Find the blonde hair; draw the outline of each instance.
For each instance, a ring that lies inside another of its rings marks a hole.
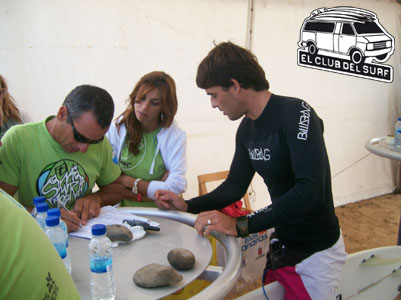
[[[4,78],[0,75],[0,91],[3,92],[3,104],[1,108],[3,113],[3,123],[6,123],[8,120],[8,118],[12,118],[16,120],[21,123],[23,122],[20,115],[19,111],[12,96],[9,94],[7,85]]]

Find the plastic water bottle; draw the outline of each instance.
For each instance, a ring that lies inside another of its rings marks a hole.
[[[60,227],[62,228],[66,235],[66,247],[67,255],[69,258],[71,257],[69,251],[68,235],[68,231],[67,227],[65,223],[61,218],[61,212],[59,208],[50,208],[49,210],[48,208],[47,215],[48,217],[53,216],[55,216],[59,218],[60,222]],[[69,263],[69,268],[67,267],[68,270],[71,275],[71,263]]]
[[[42,196],[38,196],[33,198],[33,202],[34,206],[31,212],[31,215],[35,217],[36,217],[37,213],[36,206],[36,204],[41,203],[46,203],[46,197]]]
[[[49,238],[52,242],[63,261],[63,262],[70,274],[71,274],[71,261],[68,251],[67,253],[66,242],[67,236],[63,229],[60,226],[60,221],[59,217],[55,216],[50,216],[46,218],[46,233]]]
[[[398,148],[401,148],[401,118],[398,118],[398,120],[395,125],[395,131],[394,142],[394,146]]]
[[[67,226],[63,220],[61,218],[61,212],[59,208],[50,208],[49,210],[48,208],[47,215],[50,216],[56,216],[60,218],[60,227],[64,230],[68,237],[68,231]]]
[[[97,224],[92,226],[92,238],[88,246],[89,257],[90,261],[90,287],[93,300],[114,300],[116,291],[112,267],[112,244],[110,240],[106,235],[106,226],[103,224]]]
[[[45,230],[46,226],[46,220],[47,216],[48,204],[46,203],[40,203],[36,204],[36,209],[37,213],[35,217],[36,221],[39,223],[43,230]]]

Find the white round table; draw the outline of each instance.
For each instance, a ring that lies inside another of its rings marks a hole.
[[[147,217],[153,221],[160,223],[160,232],[148,231],[144,238],[113,248],[113,269],[116,286],[116,299],[160,299],[187,285],[204,273],[210,261],[212,254],[211,244],[208,239],[199,236],[193,226],[196,216],[191,214],[172,211],[164,211],[152,208],[120,208],[127,212]],[[183,280],[174,287],[163,287],[148,289],[136,286],[132,279],[135,272],[142,267],[151,263],[157,263],[168,266],[167,255],[172,248],[184,248],[193,252],[196,258],[196,262],[194,268],[188,271],[177,271],[183,276]],[[239,274],[241,259],[241,252],[235,238],[213,233],[218,240],[223,243],[229,258],[224,270],[211,285],[190,299],[222,299],[232,289]],[[69,246],[72,263],[72,277],[83,300],[91,299],[89,284],[89,267],[88,246],[89,240],[75,237],[69,237]]]

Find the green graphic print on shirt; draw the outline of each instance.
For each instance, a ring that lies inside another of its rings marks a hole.
[[[84,196],[88,189],[89,183],[89,178],[80,164],[72,160],[65,159],[52,163],[45,167],[43,171],[40,174],[36,183],[37,193],[44,196],[48,199],[52,199],[56,197],[64,204],[65,203],[70,202],[70,199],[78,199]]]
[[[46,127],[46,122],[52,118],[50,117],[40,122],[34,122],[21,125],[15,125],[8,130],[2,139],[3,144],[0,148],[0,181],[18,187],[18,201],[26,207],[33,207],[33,196],[44,195],[52,208],[57,206],[56,198],[60,201],[69,209],[73,208],[76,200],[91,193],[94,186],[102,187],[115,181],[121,173],[119,166],[112,161],[112,147],[106,138],[101,143],[89,146],[86,152],[77,152],[67,153],[58,142],[53,139]]]
[[[151,165],[152,165],[157,147],[157,135],[160,130],[160,128],[152,132],[144,133],[139,147],[139,154],[136,156],[129,152],[127,143],[125,141],[120,157],[120,167],[123,173],[130,176],[148,181],[156,180],[160,180],[163,175],[166,171],[165,165],[162,158],[160,151],[156,157],[153,172],[153,174],[150,174]]]

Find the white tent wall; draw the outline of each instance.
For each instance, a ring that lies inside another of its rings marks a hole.
[[[110,92],[116,104],[115,117],[125,108],[128,96],[137,80],[144,74],[154,70],[164,70],[176,80],[179,101],[178,122],[188,135],[188,188],[185,199],[198,194],[196,175],[228,169],[234,152],[234,137],[239,121],[231,122],[217,110],[212,110],[209,98],[195,84],[196,69],[201,60],[213,46],[213,41],[220,42],[230,40],[242,46],[250,45],[266,72],[273,93],[303,98],[313,106],[325,123],[325,138],[332,169],[335,204],[340,205],[391,192],[397,184],[398,163],[368,154],[363,145],[370,138],[392,133],[396,118],[401,112],[400,62],[401,4],[394,0],[336,1],[316,1],[180,0],[169,1],[153,0],[144,1],[138,0],[1,0],[0,5],[0,72],[8,81],[10,92],[21,107],[28,111],[32,120],[40,120],[56,112],[68,92],[77,85],[86,83],[101,86]],[[376,12],[380,22],[395,39],[395,52],[387,63],[394,67],[394,81],[390,84],[297,66],[297,44],[303,20],[316,8],[342,5],[358,7]],[[257,209],[270,203],[268,192],[260,177],[256,176],[252,184],[256,197],[252,197],[252,208]],[[254,6],[252,21],[253,31],[249,34],[249,5],[252,1]]]
[[[253,50],[266,72],[271,85],[271,91],[275,93],[296,96],[308,101],[324,121],[325,127],[325,139],[331,165],[333,192],[336,206],[372,197],[393,191],[397,183],[398,163],[369,153],[364,146],[365,142],[374,137],[390,134],[394,134],[394,126],[397,116],[401,116],[400,104],[401,100],[400,70],[401,4],[395,1],[262,1],[256,0],[255,5]],[[351,6],[366,9],[375,12],[380,22],[395,39],[395,52],[386,63],[394,67],[394,79],[392,84],[297,66],[297,45],[303,20],[319,7]]]

